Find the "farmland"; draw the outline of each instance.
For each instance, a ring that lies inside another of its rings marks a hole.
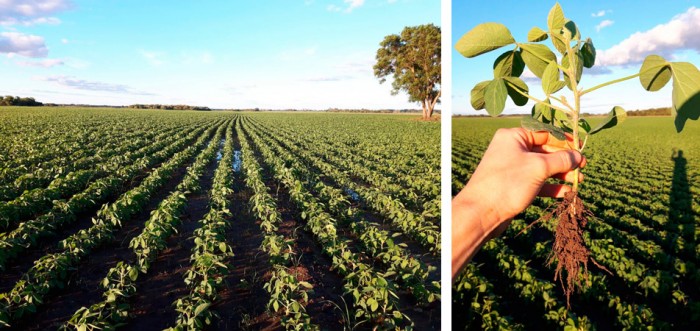
[[[584,153],[588,160],[580,190],[581,197],[596,217],[588,222],[584,238],[592,258],[612,273],[608,273],[589,263],[590,275],[583,290],[573,293],[569,310],[560,284],[553,281],[556,264],[547,265],[555,227],[551,222],[541,223],[519,234],[529,224],[538,220],[552,204],[552,199],[536,199],[532,206],[516,217],[504,235],[488,242],[455,280],[452,289],[452,313],[454,329],[595,329],[599,330],[678,329],[697,329],[700,324],[700,198],[700,127],[691,122],[680,135],[675,133],[671,117],[630,118],[618,128],[601,133],[590,139]],[[497,128],[519,126],[519,118],[454,118],[453,122],[452,181],[453,196],[461,189],[477,165]]]
[[[1,108],[0,121],[0,326],[26,330],[63,329],[260,329],[264,328],[319,329],[414,327],[421,330],[440,328],[440,189],[440,123],[416,121],[414,117],[398,115],[256,113],[57,108]]]

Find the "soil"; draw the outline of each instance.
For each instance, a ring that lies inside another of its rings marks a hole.
[[[559,280],[561,284],[567,299],[567,308],[570,308],[570,297],[577,287],[581,287],[581,280],[578,276],[581,271],[584,280],[588,278],[588,261],[590,260],[600,268],[607,270],[590,258],[590,252],[585,245],[583,237],[583,229],[586,225],[589,217],[595,217],[585,206],[582,201],[578,196],[577,192],[572,191],[565,194],[564,199],[558,204],[554,210],[543,217],[544,222],[551,219],[558,220],[554,238],[554,242],[551,255],[548,260],[548,264],[557,262],[554,279],[555,281]],[[566,280],[564,280],[563,271],[566,271]]]
[[[236,172],[233,188],[230,227],[226,232],[227,242],[231,245],[234,255],[229,261],[230,268],[219,298],[211,308],[221,317],[207,329],[224,330],[232,329],[275,330],[281,329],[280,318],[269,312],[266,306],[270,296],[262,287],[272,274],[269,258],[260,248],[263,238],[259,221],[250,213],[248,201],[253,193],[244,185],[243,174]],[[189,195],[178,232],[167,239],[168,246],[151,265],[147,274],[141,274],[136,282],[137,291],[129,300],[130,319],[122,330],[162,329],[172,326],[178,315],[172,303],[189,292],[183,278],[190,265],[190,257],[193,246],[192,233],[199,225],[199,221],[209,210],[209,193],[217,163],[211,161],[200,180],[201,189]],[[313,323],[325,330],[339,330],[351,327],[355,318],[352,314],[352,297],[343,293],[344,278],[332,269],[332,260],[327,257],[310,232],[306,230],[300,211],[291,200],[287,188],[275,179],[268,167],[263,165],[263,178],[277,204],[282,220],[277,233],[290,240],[297,255],[288,271],[300,281],[310,282],[314,289],[308,292],[309,300],[305,307]],[[103,300],[101,282],[111,267],[121,260],[132,264],[136,258],[128,246],[131,239],[140,233],[151,212],[179,183],[185,175],[185,167],[176,172],[165,186],[154,194],[147,206],[116,232],[113,240],[95,249],[83,259],[62,289],[54,290],[32,316],[17,322],[12,327],[24,330],[54,329],[66,321],[79,309]],[[56,235],[43,241],[14,262],[0,276],[0,291],[9,290],[32,265],[33,261],[44,255],[58,250],[55,246],[59,239],[93,225],[90,221],[97,209],[79,216],[75,222],[59,230]],[[424,307],[419,306],[407,291],[399,291],[399,309],[410,317],[421,329],[440,329],[440,302]],[[407,243],[411,252],[425,263],[439,267],[439,258],[422,252],[410,238],[403,236],[395,240]],[[362,211],[360,216],[383,227],[389,226],[379,215],[369,212],[366,205],[360,202],[355,205]],[[355,252],[360,249],[357,239],[345,225],[338,230],[340,234],[351,240],[350,249]],[[240,149],[237,132],[234,136],[234,149]],[[139,180],[132,181],[128,186],[135,186],[145,176],[139,176]],[[430,279],[439,280],[439,272],[433,272]],[[371,325],[360,325],[358,329],[369,329]],[[262,162],[259,152],[255,151],[257,159]]]
[[[6,268],[0,276],[0,293],[9,291],[21,277],[25,273],[33,266],[35,261],[48,254],[56,253],[63,250],[58,246],[60,241],[84,229],[88,229],[93,225],[92,220],[101,206],[100,204],[81,213],[77,214],[75,220],[67,224],[65,224],[54,232],[40,239],[34,247],[28,249],[20,254],[20,257],[11,260],[7,263]],[[142,179],[147,176],[148,171],[145,171],[136,177],[140,180],[133,180],[106,199],[105,204],[113,203],[122,194],[139,185]],[[161,164],[157,164],[152,167],[157,168]]]
[[[304,225],[300,211],[291,200],[288,190],[272,176],[270,169],[261,163],[263,167],[263,177],[266,184],[270,189],[270,193],[277,202],[277,207],[281,214],[282,221],[277,232],[287,238],[293,239],[293,250],[297,255],[298,263],[293,267],[300,276],[299,280],[307,281],[313,285],[313,291],[308,292],[309,296],[309,301],[305,308],[313,323],[318,325],[324,330],[340,330],[344,328],[342,312],[345,308],[343,300],[349,304],[353,301],[348,297],[343,298],[343,278],[331,270],[332,262],[323,252],[309,232],[303,229]],[[260,156],[256,155],[260,161]]]
[[[185,166],[176,171],[168,182],[159,190],[153,196],[146,207],[144,208],[129,221],[124,223],[122,228],[118,230],[112,241],[95,249],[78,265],[74,274],[70,276],[65,287],[47,296],[42,305],[37,308],[37,312],[30,318],[23,319],[12,326],[22,330],[43,330],[55,328],[69,319],[79,308],[88,306],[102,300],[102,294],[104,290],[100,285],[108,271],[120,261],[130,261],[133,257],[132,251],[128,246],[131,239],[139,234],[143,225],[149,218],[151,210],[155,209],[162,200],[173,191],[185,175]]]
[[[225,279],[226,286],[219,293],[220,297],[212,307],[221,317],[218,322],[212,329],[220,330],[241,329],[268,330],[280,328],[277,319],[267,313],[266,303],[269,296],[263,287],[269,276],[270,265],[268,255],[260,250],[263,238],[263,233],[260,229],[258,220],[249,212],[249,202],[252,192],[246,187],[243,176],[240,172],[235,172],[234,177],[232,204],[232,216],[230,220],[231,224],[226,233],[227,242],[231,245],[234,255],[229,261],[229,272]],[[234,147],[236,151],[241,150],[237,135],[234,135]]]
[[[212,161],[205,170],[200,180],[200,190],[190,195],[187,200],[187,204],[182,216],[182,222],[178,233],[167,239],[167,248],[159,254],[157,259],[153,262],[147,274],[140,275],[136,283],[137,291],[130,301],[132,318],[124,329],[129,330],[161,330],[171,326],[177,318],[177,313],[174,309],[173,303],[179,298],[187,294],[189,290],[184,282],[184,274],[189,269],[191,252],[194,245],[191,234],[200,226],[199,222],[209,210],[209,198],[208,193],[212,186],[213,178],[217,163]]]

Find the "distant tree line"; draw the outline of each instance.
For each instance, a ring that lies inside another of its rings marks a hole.
[[[656,108],[640,110],[631,111],[627,111],[627,115],[630,116],[671,116],[672,114],[672,109],[669,107],[664,107],[662,108]]]
[[[173,110],[190,110],[207,111],[212,110],[208,107],[195,106],[187,105],[173,105],[151,104],[136,104],[132,105],[129,105],[128,108],[135,109],[150,109]]]
[[[384,109],[380,110],[358,109],[345,109],[333,108],[329,108],[324,112],[339,112],[362,113],[421,113],[421,110],[417,109]],[[435,112],[440,113],[440,109],[435,109]]]
[[[29,97],[9,96],[10,95],[0,98],[0,106],[42,106],[43,104],[37,101],[32,97]]]

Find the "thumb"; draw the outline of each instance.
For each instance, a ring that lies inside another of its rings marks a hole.
[[[578,168],[583,159],[583,157],[580,152],[571,150],[567,150],[546,154],[541,154],[545,162],[546,166],[547,176],[550,177],[556,174],[563,173],[573,170]]]

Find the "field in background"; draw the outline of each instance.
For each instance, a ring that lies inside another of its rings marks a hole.
[[[551,250],[553,224],[538,225],[518,235],[527,225],[539,219],[554,201],[538,198],[532,206],[517,217],[503,236],[487,243],[453,285],[453,325],[455,329],[495,329],[500,326],[509,329],[589,328],[593,326],[599,330],[638,329],[649,326],[659,329],[696,329],[700,322],[700,207],[700,126],[690,122],[680,135],[675,132],[671,117],[630,118],[619,126],[591,137],[584,152],[589,162],[584,170],[585,180],[580,187],[582,199],[596,216],[587,226],[585,240],[595,260],[611,271],[611,276],[590,263],[591,276],[587,281],[586,291],[572,294],[571,310],[566,311],[566,300],[559,284],[553,282],[555,265],[547,266],[546,262]],[[519,126],[519,118],[454,118],[453,123],[452,180],[453,196],[461,189],[477,165],[497,128]]]
[[[114,327],[161,329],[172,326],[220,329],[313,326],[334,330],[356,326],[363,328],[415,325],[416,330],[440,329],[440,226],[440,124],[391,115],[254,113],[51,108],[1,108],[0,121],[0,326],[27,329]]]

